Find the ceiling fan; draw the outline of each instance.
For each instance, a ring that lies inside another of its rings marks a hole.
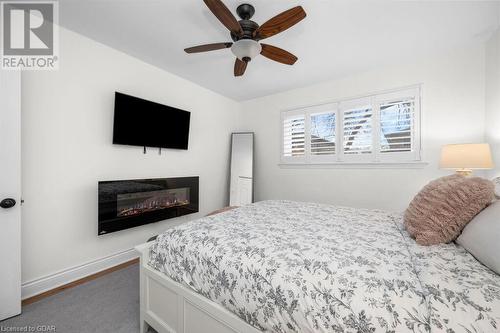
[[[288,65],[292,65],[296,62],[298,58],[289,52],[277,47],[267,44],[259,43],[259,41],[277,34],[291,27],[299,22],[307,16],[304,10],[301,6],[292,8],[272,18],[260,26],[255,22],[249,19],[255,14],[255,8],[249,4],[243,4],[237,7],[236,11],[241,20],[237,21],[233,15],[221,0],[203,0],[210,10],[229,31],[233,42],[213,43],[191,47],[184,50],[187,53],[197,53],[229,48],[236,57],[236,61],[234,67],[234,76],[242,76],[245,72],[248,63],[256,56],[260,54],[272,60]]]

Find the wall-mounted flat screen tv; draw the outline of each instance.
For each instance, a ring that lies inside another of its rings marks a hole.
[[[188,146],[190,122],[190,112],[128,95],[116,92],[115,97],[114,115],[113,144],[130,145],[134,146],[167,148],[188,150]]]

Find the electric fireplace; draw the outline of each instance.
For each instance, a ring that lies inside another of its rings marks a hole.
[[[159,221],[198,212],[199,208],[199,177],[182,177],[180,178],[146,179],[136,180],[104,181],[98,183],[98,234],[100,235]]]

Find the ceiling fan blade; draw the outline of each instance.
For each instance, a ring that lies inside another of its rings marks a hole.
[[[285,64],[289,65],[293,65],[298,59],[296,56],[287,51],[277,47],[270,45],[261,43],[262,48],[261,55],[262,55],[272,60]]]
[[[234,66],[234,76],[239,77],[237,76],[242,76],[245,72],[247,66],[247,62],[245,62],[237,58]]]
[[[222,1],[218,0],[203,0],[207,6],[211,11],[227,29],[239,36],[243,34],[242,28],[234,16],[230,11],[224,4]]]
[[[260,26],[254,33],[254,37],[256,37],[259,39],[264,39],[270,37],[279,33],[291,27],[299,22],[307,16],[304,10],[301,6],[297,6],[286,11],[272,18]]]
[[[188,48],[187,47],[184,51],[187,53],[195,53],[211,51],[216,50],[229,48],[231,47],[233,43],[229,42],[226,43],[216,43],[201,45]]]

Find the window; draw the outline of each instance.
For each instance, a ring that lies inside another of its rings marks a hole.
[[[327,163],[337,164],[348,163],[404,163],[420,161],[420,87],[405,89],[327,104],[282,112],[282,163],[295,163],[304,164]]]
[[[343,151],[344,155],[349,155],[372,154],[373,150],[373,139],[372,141],[373,133],[372,123],[373,117],[373,109],[371,105],[367,104],[365,105],[361,105],[357,107],[348,109],[343,111]]]
[[[381,153],[402,152],[410,152],[412,149],[412,134],[414,111],[414,105],[415,103],[413,99],[386,102],[380,105],[380,127]]]
[[[311,114],[311,128],[310,133],[311,151],[311,155],[320,156],[326,156],[335,154],[336,135],[336,112],[327,112],[325,113],[321,113]]]
[[[289,157],[297,157],[305,155],[305,115],[291,115],[286,117],[283,123],[284,152],[284,156]]]

